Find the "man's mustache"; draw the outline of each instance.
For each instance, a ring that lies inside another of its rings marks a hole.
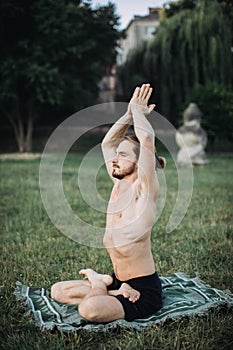
[[[117,164],[113,163],[113,168],[120,168]]]

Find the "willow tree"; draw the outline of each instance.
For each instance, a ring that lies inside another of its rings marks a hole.
[[[195,86],[207,84],[211,82],[218,85],[231,86],[232,83],[231,78],[232,69],[231,54],[231,35],[228,23],[217,1],[199,0],[194,8],[183,10],[171,17],[163,20],[156,31],[154,39],[143,47],[133,53],[128,59],[121,72],[122,82],[128,74],[126,92],[130,88],[129,75],[127,72],[129,70],[132,82],[134,76],[139,74],[151,83],[159,94],[157,94],[156,99],[158,110],[172,121],[176,122],[179,109],[182,104],[187,98],[190,92]],[[134,66],[140,56],[141,67]]]
[[[136,87],[134,86],[139,85],[145,81],[145,70],[142,69],[142,67],[144,59],[144,54],[147,48],[147,44],[146,42],[142,42],[136,49],[131,50],[125,63],[124,66],[120,67],[119,72],[119,79],[121,87],[123,92],[124,98],[128,101],[132,93],[132,90]]]

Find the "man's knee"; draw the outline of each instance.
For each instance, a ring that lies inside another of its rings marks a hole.
[[[61,303],[65,302],[66,294],[66,289],[64,287],[64,283],[62,282],[58,282],[53,285],[52,284],[51,291],[51,297],[56,301]]]
[[[98,321],[99,315],[99,306],[97,302],[96,304],[95,298],[90,297],[82,301],[83,302],[79,305],[78,309],[80,316],[84,318],[89,321],[96,322]],[[102,306],[103,308],[103,305]]]

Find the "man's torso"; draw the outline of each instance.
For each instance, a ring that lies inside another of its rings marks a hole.
[[[119,183],[114,185],[110,198],[107,210],[106,226],[106,230],[104,238],[104,244],[108,251],[113,264],[115,273],[119,279],[123,281],[128,279],[151,274],[155,272],[154,260],[151,251],[150,240],[151,228],[155,221],[155,206],[156,196],[151,195],[143,186],[139,186],[137,179],[134,183],[120,188]]]

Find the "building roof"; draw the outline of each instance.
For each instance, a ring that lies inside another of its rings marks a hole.
[[[136,21],[143,21],[154,20],[158,20],[159,18],[159,13],[161,10],[161,8],[151,8],[150,6],[149,10],[149,14],[144,16],[138,15],[134,15],[133,20],[132,18],[126,28],[127,31],[128,29],[131,25],[133,23]]]

